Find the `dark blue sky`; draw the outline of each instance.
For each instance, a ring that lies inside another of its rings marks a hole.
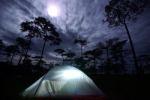
[[[83,48],[85,49],[89,49],[93,47],[97,42],[102,41],[109,38],[115,37],[119,37],[124,39],[128,39],[124,27],[120,27],[114,28],[111,29],[107,27],[107,23],[104,24],[102,21],[104,18],[104,8],[106,4],[108,4],[109,0],[0,0],[0,39],[4,40],[5,43],[9,44],[13,44],[15,41],[16,37],[22,36],[26,35],[20,31],[20,23],[27,20],[31,20],[35,17],[39,16],[43,16],[49,19],[56,25],[58,29],[62,33],[63,42],[61,45],[61,47],[79,52],[79,46],[73,44],[73,38],[76,36],[80,35],[87,38],[89,43],[87,47]],[[149,10],[150,12],[150,8],[149,5],[139,17],[138,15],[138,20],[135,22],[128,22],[129,29],[135,45],[135,49],[138,55],[139,54],[150,54],[150,39],[149,41],[150,35],[150,15]],[[60,16],[51,18],[47,13],[47,8],[50,4],[54,4],[60,7]],[[39,54],[41,51],[41,46],[40,46],[43,42],[42,40],[34,39],[34,40],[32,44],[32,54]],[[48,58],[55,59],[60,57],[53,53],[54,46],[47,45],[45,55]]]

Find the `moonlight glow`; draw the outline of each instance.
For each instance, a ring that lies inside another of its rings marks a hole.
[[[48,15],[52,17],[58,17],[60,14],[60,10],[58,6],[56,5],[49,5],[47,9]]]
[[[63,73],[63,77],[65,77],[65,79],[71,79],[78,78],[82,76],[82,73],[80,71],[73,69],[68,69],[70,70],[65,70]]]

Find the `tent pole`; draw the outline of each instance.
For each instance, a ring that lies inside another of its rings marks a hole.
[[[34,94],[34,96],[35,96],[38,90],[42,83],[44,79],[47,74],[48,73],[44,74],[44,75],[39,84]]]

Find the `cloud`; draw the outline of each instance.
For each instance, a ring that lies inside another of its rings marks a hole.
[[[35,17],[40,16],[44,16],[49,19],[57,26],[58,30],[62,33],[61,36],[63,41],[59,48],[70,49],[76,52],[80,52],[80,47],[77,45],[73,44],[73,39],[79,35],[80,35],[87,38],[89,43],[89,45],[85,48],[89,49],[93,47],[97,42],[105,40],[112,37],[119,37],[128,39],[124,27],[115,28],[111,29],[107,27],[107,23],[104,24],[102,21],[104,18],[104,8],[107,3],[108,5],[108,0],[1,0],[0,3],[0,34],[0,38],[4,40],[8,43],[14,43],[16,37],[20,36],[24,36],[25,34],[20,31],[20,23],[24,21],[33,19]],[[147,8],[143,14],[139,17],[136,23],[130,22],[129,26],[133,40],[138,52],[145,52],[149,53],[149,52],[145,50],[150,50],[149,40],[150,34],[149,35],[150,27],[150,13],[148,13],[150,8]],[[62,16],[61,16],[57,18],[51,18],[47,14],[47,9],[46,9],[49,3],[54,3],[59,5],[60,7]],[[36,52],[34,53],[38,55],[40,54],[43,41],[38,39],[34,39],[32,45],[32,50],[29,52]],[[46,53],[48,58],[54,59],[58,58],[53,54],[53,50],[58,47],[54,46],[50,46],[48,42],[45,52]],[[141,48],[148,48],[146,49],[142,49],[141,51]]]

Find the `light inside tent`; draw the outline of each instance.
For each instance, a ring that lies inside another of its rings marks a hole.
[[[71,79],[78,78],[82,76],[82,73],[79,71],[75,69],[71,69],[63,71],[63,74],[62,74],[65,79]]]

